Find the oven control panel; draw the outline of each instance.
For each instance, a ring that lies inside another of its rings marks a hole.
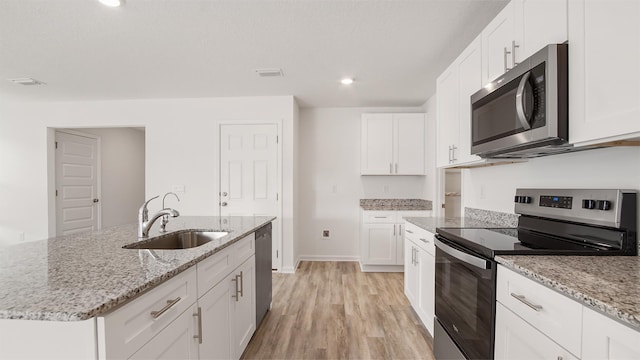
[[[571,209],[572,205],[573,197],[569,196],[544,195],[543,195],[541,195],[539,201],[539,206],[544,207],[560,208],[567,209]]]
[[[620,225],[622,209],[636,209],[636,202],[637,191],[633,190],[609,189],[517,189],[514,199],[515,205],[515,213],[532,216],[573,221],[585,223],[616,227]]]

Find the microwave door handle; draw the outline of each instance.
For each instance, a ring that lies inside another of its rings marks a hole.
[[[436,239],[435,242],[436,247],[443,251],[449,255],[465,263],[481,269],[485,270],[489,268],[489,262],[486,260],[466,253],[453,248]]]
[[[530,76],[530,72],[526,72],[522,77],[517,89],[516,98],[516,110],[518,119],[525,130],[531,129],[531,126],[527,118],[524,107],[526,99],[524,95],[525,88],[527,81]]]

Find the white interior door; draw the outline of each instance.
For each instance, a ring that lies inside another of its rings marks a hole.
[[[99,215],[98,162],[98,139],[90,137],[56,131],[55,135],[56,141],[55,163],[56,183],[56,235],[64,235],[83,231],[99,229],[100,225]]]
[[[280,186],[278,154],[278,124],[226,124],[221,126],[220,131],[221,158],[220,163],[220,216],[277,216],[272,229],[272,269],[279,269],[281,252]]]

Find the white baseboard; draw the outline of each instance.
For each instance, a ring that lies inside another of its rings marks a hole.
[[[404,272],[404,266],[402,265],[365,265],[360,262],[360,267],[362,272]]]
[[[298,262],[303,261],[327,261],[348,262],[352,262],[361,260],[359,256],[341,256],[321,255],[301,255]]]
[[[294,267],[284,267],[278,272],[282,273],[289,274],[294,274],[297,267],[297,265],[294,269]]]

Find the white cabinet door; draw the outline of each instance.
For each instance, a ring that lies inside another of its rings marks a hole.
[[[247,346],[252,336],[256,329],[256,318],[255,311],[256,307],[255,292],[255,256],[252,256],[233,272],[235,279],[232,290],[235,294],[232,301],[233,310],[231,319],[232,331],[232,350],[234,355],[233,359],[239,359]]]
[[[363,114],[361,122],[361,174],[366,175],[389,175],[393,173],[393,165],[394,161],[393,152],[393,134],[394,128],[392,114]]]
[[[512,47],[512,41],[515,41],[516,27],[514,16],[514,3],[511,2],[492,20],[482,32],[482,48],[483,52],[482,79],[482,84],[486,84],[503,74],[508,70],[513,67],[513,58],[511,57]]]
[[[211,289],[198,300],[198,304],[202,312],[202,332],[203,338],[199,350],[201,359],[232,359],[231,347],[232,343],[230,328],[231,330],[231,318],[233,309],[232,298],[232,291],[235,291],[235,285],[231,283],[235,277],[233,272]]]
[[[640,359],[640,332],[636,331],[613,320],[585,306],[583,313],[583,340],[582,359],[586,360],[633,359]]]
[[[458,94],[458,107],[459,134],[458,147],[454,154],[455,163],[467,163],[481,160],[481,158],[471,154],[471,95],[481,89],[482,85],[482,64],[481,37],[479,36],[466,48],[456,61],[458,62],[459,81]]]
[[[437,167],[446,167],[451,165],[453,161],[453,147],[457,147],[459,135],[458,106],[458,70],[457,65],[455,62],[437,78],[437,110],[436,127],[437,125],[436,153]]]
[[[404,288],[404,292],[413,308],[417,310],[418,304],[418,286],[419,276],[418,269],[416,265],[416,254],[417,248],[410,239],[405,239],[405,245]]]
[[[429,332],[433,337],[434,331],[435,303],[435,257],[424,250],[420,249],[418,255],[419,279],[419,308],[423,318],[423,323]]]
[[[362,253],[363,258],[361,263],[369,265],[396,265],[397,237],[397,224],[363,224],[362,245],[363,246]]]
[[[564,43],[568,38],[568,16],[567,11],[568,5],[567,0],[514,0],[517,31],[515,35],[516,43],[520,46],[516,48],[515,57],[515,61],[520,62],[549,44]]]
[[[497,303],[496,308],[495,341],[495,351],[494,356],[496,360],[531,359],[555,359],[572,360],[577,358],[547,337],[509,310],[499,303]]]
[[[174,321],[135,353],[128,359],[199,359],[198,346],[198,340],[193,337],[197,334],[197,306],[194,305],[185,311]]]
[[[394,174],[399,175],[425,175],[425,118],[423,113],[415,114],[409,113],[407,114],[393,114],[394,128]]]
[[[640,136],[640,62],[640,0],[583,0],[569,2],[569,87],[571,101],[569,107],[570,131],[569,138],[572,143],[593,143],[616,140]]]

